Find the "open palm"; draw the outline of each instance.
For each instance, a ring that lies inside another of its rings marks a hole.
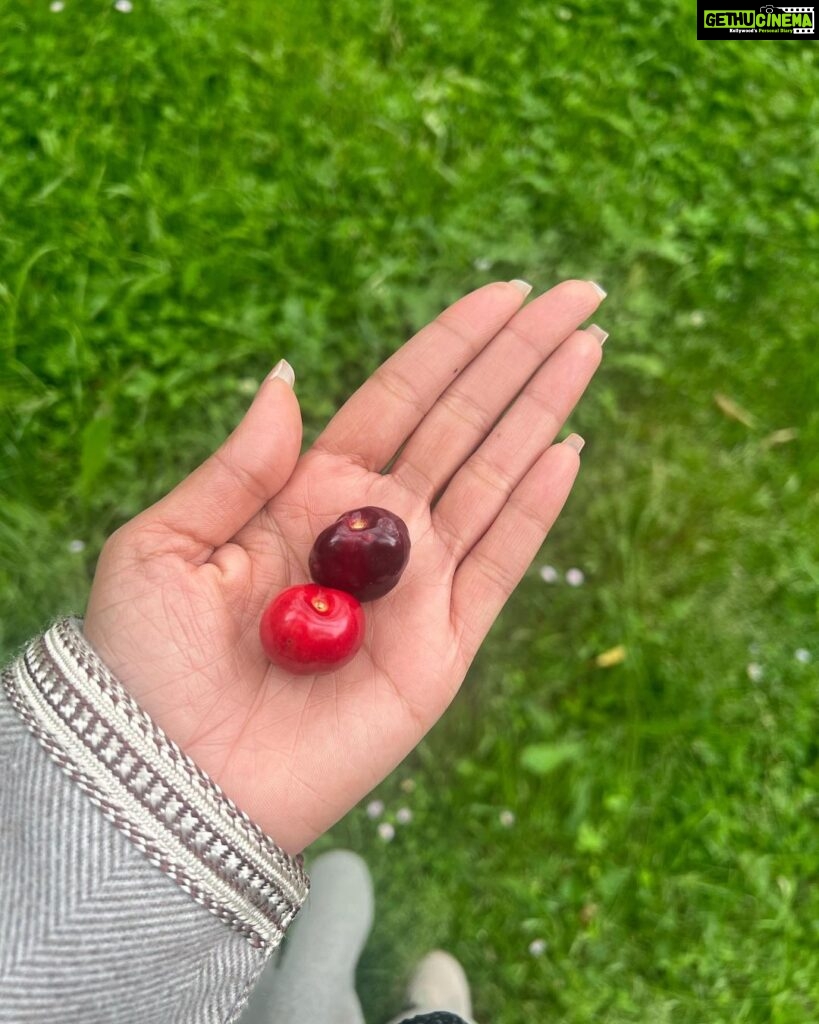
[[[268,377],[242,422],[218,451],[164,498],[116,532],[102,550],[83,631],[110,668],[170,737],[288,852],[298,852],[332,825],[400,762],[448,707],[490,625],[532,560],[569,493],[578,465],[579,438],[554,446],[554,438],[597,367],[601,353],[599,329],[576,330],[601,300],[590,282],[567,281],[520,309],[524,292],[514,283],[489,284],[458,301],[394,354],[348,401],[301,459],[301,424],[297,400],[286,378]],[[364,504],[386,507],[406,520],[413,545],[401,583],[385,597],[364,606],[368,624],[362,649],[346,667],[319,676],[295,677],[269,663],[261,648],[257,628],[264,605],[283,587],[308,581],[307,558],[316,535],[344,511]]]

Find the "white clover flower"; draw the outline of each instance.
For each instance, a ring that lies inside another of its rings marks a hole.
[[[473,265],[476,270],[483,271],[488,271],[493,265],[493,261],[488,258],[485,257],[481,258],[477,258],[473,261]]]
[[[693,310],[690,315],[690,322],[693,327],[701,327],[705,322],[705,315],[703,311],[699,310]]]
[[[63,0],[53,0],[49,6],[49,10],[54,13],[58,13],[63,11],[65,6]]]
[[[758,663],[752,662],[747,665],[746,670],[749,680],[755,683],[761,682],[764,676],[764,668]]]
[[[237,389],[241,394],[248,395],[254,395],[258,389],[258,381],[253,378],[248,377],[237,380]]]
[[[570,568],[565,574],[566,581],[570,586],[577,587],[581,586],[585,581],[585,574],[578,568]]]
[[[131,0],[116,0],[114,7],[119,13],[131,13],[133,9],[133,5]]]
[[[383,814],[385,807],[384,802],[379,799],[375,799],[367,804],[366,811],[368,817],[374,820],[378,818]]]
[[[541,938],[534,939],[529,945],[528,950],[529,954],[534,957],[540,957],[546,952],[547,944],[545,940]]]
[[[804,648],[799,648],[794,653],[795,660],[801,664],[807,664],[813,659],[810,651]]]
[[[396,821],[400,824],[407,824],[412,821],[413,815],[411,809],[402,806],[396,813]]]
[[[548,565],[544,565],[539,570],[539,575],[544,582],[551,584],[557,582],[559,578],[559,574],[555,567]]]
[[[499,814],[499,820],[501,825],[506,828],[510,828],[515,824],[516,820],[515,814],[510,809],[502,809]]]
[[[388,822],[383,822],[378,825],[377,831],[379,836],[384,842],[388,842],[392,841],[395,835],[395,829],[393,825]]]
[[[76,554],[82,553],[85,549],[86,545],[84,541],[80,539],[73,539],[68,544],[69,553]]]
[[[415,791],[416,787],[415,781],[411,778],[407,778],[400,783],[400,787],[403,792],[409,794]]]

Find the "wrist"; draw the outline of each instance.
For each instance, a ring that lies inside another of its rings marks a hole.
[[[301,857],[290,857],[220,790],[219,786],[167,736],[118,681],[83,636],[79,619],[62,619],[31,643],[3,675],[3,683],[14,707],[57,764],[85,791],[101,812],[151,860],[201,904],[257,946],[276,946],[306,897],[308,886]]]

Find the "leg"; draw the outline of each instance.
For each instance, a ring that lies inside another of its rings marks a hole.
[[[311,889],[308,901],[288,933],[281,955],[268,964],[238,1024],[365,1024],[354,986],[356,965],[372,925],[373,913],[373,890],[369,872],[363,860],[350,851],[337,850],[321,855],[310,867]]]

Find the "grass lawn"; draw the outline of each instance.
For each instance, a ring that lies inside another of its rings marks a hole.
[[[809,42],[697,42],[692,3],[478,1],[303,2],[134,0],[131,14],[95,0],[68,0],[58,13],[44,0],[7,0],[0,8],[0,491],[0,640],[5,656],[56,613],[81,610],[103,537],[193,468],[237,420],[263,374],[283,355],[294,364],[309,440],[341,400],[390,352],[453,297],[491,278],[525,277],[542,289],[567,276],[596,279],[610,292],[595,320],[611,332],[600,374],[570,425],[587,438],[581,475],[565,514],[495,628],[450,712],[406,764],[378,789],[389,823],[403,806],[414,815],[387,844],[362,806],[316,847],[344,844],[363,852],[377,880],[378,919],[360,971],[360,990],[370,1024],[395,1013],[411,963],[434,944],[451,949],[468,967],[480,1024],[811,1024],[819,1019],[819,422],[816,320],[819,303],[819,64]],[[597,656],[623,646],[618,663],[600,667]],[[568,568],[583,570],[582,586],[565,582]]]

